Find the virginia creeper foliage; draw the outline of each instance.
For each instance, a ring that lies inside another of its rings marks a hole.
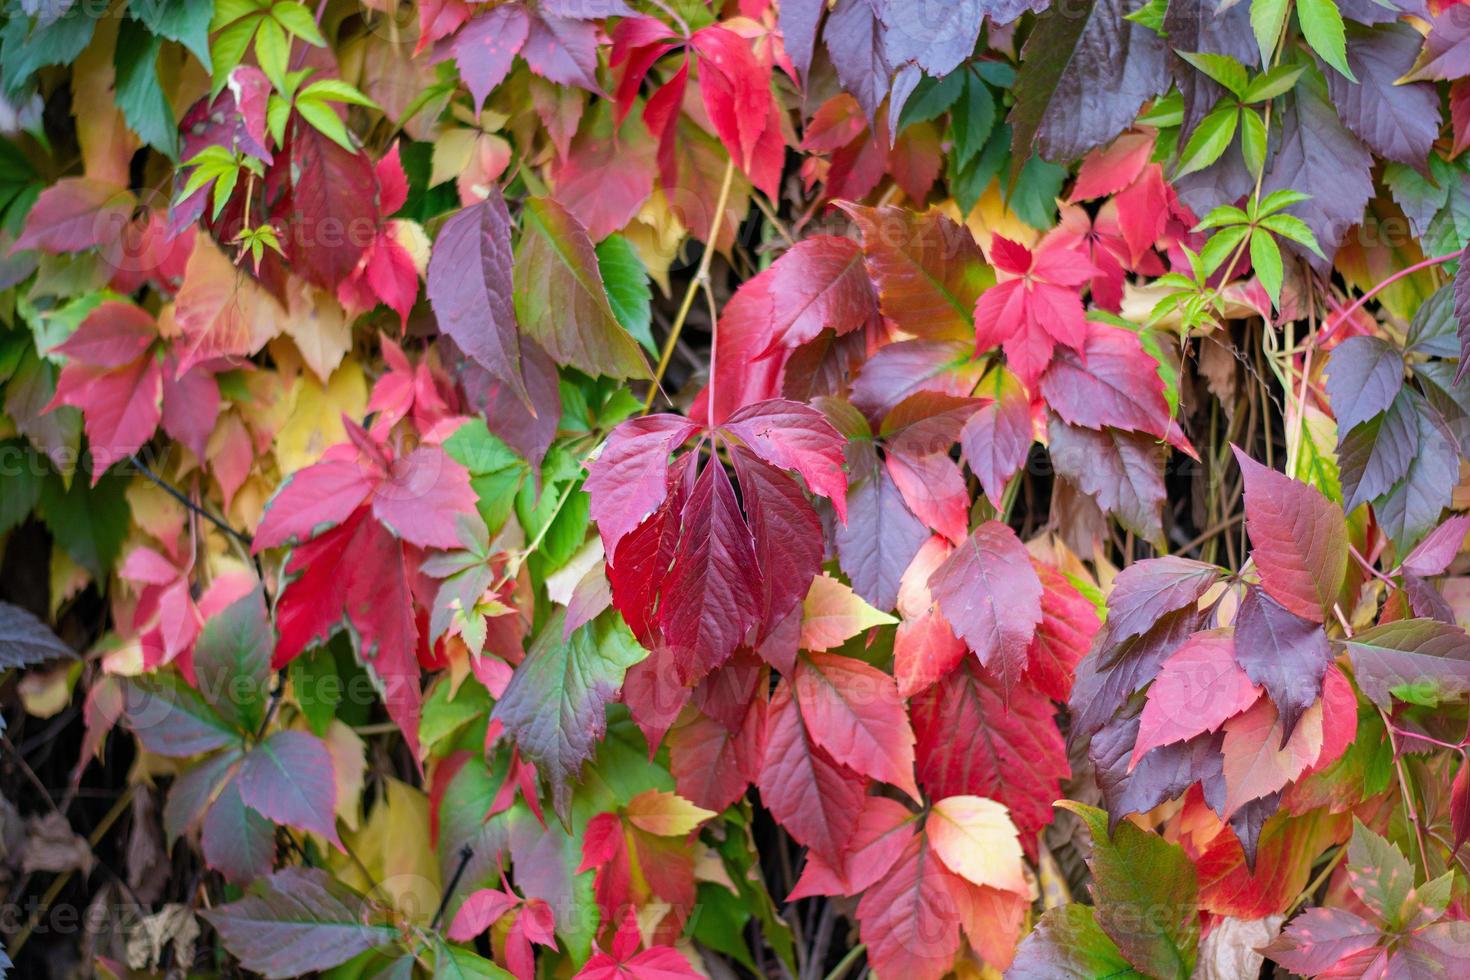
[[[11,0],[0,13],[0,872],[0,974],[831,980],[1326,977],[1470,976],[1470,379],[1470,7],[1454,0],[281,0]],[[90,913],[73,933],[53,928],[66,907]]]

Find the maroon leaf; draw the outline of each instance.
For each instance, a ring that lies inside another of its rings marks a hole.
[[[1101,510],[1117,517],[1124,527],[1149,540],[1157,540],[1162,534],[1161,510],[1166,497],[1163,479],[1163,448],[1154,436],[1106,428],[1100,432],[1067,424],[1053,416],[1049,426],[1049,449],[1056,472],[1094,500]]]
[[[738,506],[728,475],[718,461],[711,461],[700,474],[682,514],[678,554],[662,590],[657,618],[665,640],[674,653],[676,668],[682,681],[688,685],[725,662],[761,617],[762,594],[752,535]]]
[[[481,106],[494,88],[500,84],[509,72],[514,58],[526,41],[530,26],[530,18],[524,5],[513,3],[494,8],[471,21],[457,33],[452,43],[452,51],[462,79],[470,90],[476,107]]]
[[[1283,743],[1289,738],[1301,716],[1321,695],[1322,682],[1333,656],[1330,644],[1319,624],[1297,616],[1260,589],[1250,588],[1236,618],[1235,657],[1251,680],[1263,686],[1276,706],[1283,725]]]
[[[1333,349],[1327,368],[1327,390],[1340,433],[1344,435],[1359,424],[1388,409],[1404,383],[1404,355],[1384,340],[1370,336],[1355,336],[1348,338]]]
[[[836,762],[812,740],[789,680],[782,678],[771,699],[768,715],[764,759],[758,779],[762,802],[796,841],[814,850],[832,865],[840,864],[840,856],[854,835],[865,797],[865,780]]]
[[[1148,632],[1166,613],[1192,605],[1217,581],[1220,571],[1219,567],[1177,556],[1167,556],[1136,562],[1118,573],[1107,601],[1108,611],[1107,628],[1111,639],[1116,642]]]
[[[840,335],[865,327],[878,315],[877,297],[867,273],[862,250],[856,241],[844,237],[820,235],[801,240],[771,265],[771,292],[782,299],[774,312],[771,343],[793,348],[814,339],[826,328]]]
[[[529,409],[532,404],[522,372],[520,342],[512,298],[513,274],[510,218],[499,187],[492,187],[486,199],[449,217],[437,235],[427,271],[427,294],[441,331],[453,339],[460,349],[511,391]]]
[[[761,570],[761,633],[768,634],[798,606],[821,567],[824,543],[820,521],[798,485],[790,476],[766,463],[742,446],[733,446],[731,452],[753,541],[756,566]]]
[[[821,413],[806,405],[783,399],[771,399],[741,409],[733,413],[722,426],[722,432],[735,437],[744,443],[757,455],[778,468],[793,470],[802,476],[809,490],[830,500],[840,520],[846,520],[846,475],[843,470],[843,439]]]
[[[960,435],[965,461],[975,474],[991,503],[999,509],[1006,484],[1025,462],[1034,439],[1030,403],[1024,388],[1015,376],[1000,366],[981,382],[979,394],[992,400],[969,418]]]
[[[243,803],[274,822],[321,835],[334,844],[339,844],[335,822],[336,788],[332,757],[323,741],[305,732],[284,729],[275,733],[252,748],[245,756],[236,780]]]
[[[1357,80],[1353,83],[1336,71],[1324,71],[1331,100],[1344,125],[1368,145],[1378,156],[1424,170],[1431,145],[1439,133],[1439,97],[1432,84],[1422,83],[1396,84],[1413,66],[1423,40],[1420,34],[1406,23],[1393,23],[1370,28],[1351,23],[1346,30],[1347,61]]]

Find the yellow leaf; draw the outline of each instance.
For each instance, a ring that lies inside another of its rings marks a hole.
[[[824,574],[814,579],[803,603],[803,616],[801,628],[801,647],[811,651],[824,651],[840,645],[847,640],[870,628],[896,623],[895,617],[877,610],[853,592],[849,586]]]
[[[714,812],[697,806],[674,793],[658,790],[648,790],[633,798],[626,808],[627,819],[636,827],[656,836],[673,837],[682,837],[693,831],[703,822],[716,816]]]
[[[331,860],[339,879],[371,897],[387,902],[408,920],[423,925],[432,920],[442,893],[438,863],[425,828],[429,826],[429,800],[423,792],[393,778],[385,778],[384,790],[367,821],[359,831],[346,834],[344,838],[374,881],[365,880],[362,869],[346,855],[333,853]]]
[[[183,283],[174,301],[172,320],[181,336],[174,346],[184,365],[213,357],[254,354],[279,332],[284,314],[280,304],[251,277],[233,264],[223,251],[207,236],[199,235],[186,265]]]
[[[130,161],[140,142],[128,127],[114,96],[115,73],[113,65],[118,19],[104,17],[98,21],[93,40],[72,65],[72,95],[74,106],[85,106],[87,110],[75,113],[78,143],[81,149],[84,174],[89,178],[126,187],[130,184]]]
[[[290,415],[277,434],[275,445],[276,456],[283,474],[288,474],[316,462],[327,448],[346,439],[346,433],[342,421],[343,414],[359,419],[363,416],[368,399],[368,387],[359,362],[349,358],[334,372],[324,388],[314,377],[303,375],[297,379]]]
[[[334,297],[299,280],[293,280],[288,296],[289,308],[281,324],[281,331],[294,342],[306,366],[321,380],[328,380],[352,346],[351,324],[344,310]]]
[[[333,719],[326,733],[324,741],[332,758],[337,792],[336,814],[349,829],[354,831],[359,827],[361,802],[366,767],[364,743],[360,737],[340,719]]]
[[[996,801],[975,796],[953,796],[935,803],[926,822],[926,831],[930,844],[943,863],[953,872],[977,885],[988,886],[1021,894],[1030,894],[1024,875],[1023,857],[1016,830],[1006,808]]]

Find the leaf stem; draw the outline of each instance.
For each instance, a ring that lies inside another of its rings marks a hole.
[[[671,359],[675,347],[693,303],[696,294],[707,277],[715,249],[717,237],[732,186],[735,165],[732,157],[728,159],[704,251],[694,276],[686,290],[657,365],[643,408],[645,414],[650,411],[657,394],[661,389],[661,381]],[[713,414],[712,402],[709,413]]]
[[[1424,269],[1460,258],[1465,253],[1465,247],[1451,253],[1428,258],[1396,272],[1375,285],[1361,296],[1329,323],[1326,329],[1316,336],[1314,343],[1319,346],[1326,343],[1334,335],[1338,328],[1372,297],[1397,281]]]

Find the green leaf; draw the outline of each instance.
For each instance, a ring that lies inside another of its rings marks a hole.
[[[1254,176],[1259,176],[1264,168],[1268,138],[1263,118],[1251,109],[1241,109],[1241,151],[1243,160],[1249,173]]]
[[[254,37],[254,49],[260,68],[278,90],[285,90],[287,86],[285,75],[289,59],[291,43],[280,23],[268,17],[260,18]]]
[[[190,687],[176,671],[169,670],[122,679],[123,716],[128,726],[146,749],[159,755],[174,757],[192,756],[241,742],[240,733],[217,713],[194,688]]]
[[[115,85],[116,101],[130,127],[145,142],[172,159],[177,157],[177,126],[171,105],[159,82],[157,62],[162,42],[160,37],[149,33],[141,22],[126,18],[120,24],[115,53]]]
[[[48,474],[43,486],[39,503],[41,517],[57,542],[83,567],[99,579],[105,579],[117,559],[128,530],[131,512],[125,496],[127,480],[114,474],[105,474],[95,487],[90,486],[90,467],[84,459],[67,487],[55,472]]]
[[[1311,195],[1294,189],[1284,188],[1272,192],[1259,202],[1255,212],[1258,217],[1272,214],[1292,205],[1306,201],[1311,199]]]
[[[1172,89],[1169,93],[1155,102],[1152,107],[1140,114],[1137,123],[1162,129],[1181,126],[1183,119],[1183,100],[1177,89]]]
[[[366,950],[396,942],[399,935],[390,915],[376,904],[353,891],[322,869],[291,867],[258,881],[245,898],[202,912],[243,968],[275,979],[331,968]]]
[[[351,135],[341,118],[328,103],[303,97],[295,103],[295,109],[306,122],[337,144],[350,152],[357,152]]]
[[[1324,256],[1315,237],[1308,226],[1300,219],[1288,214],[1274,214],[1261,219],[1258,223],[1260,227],[1268,229],[1283,237],[1296,242],[1308,248],[1319,256]]]
[[[1232,205],[1220,205],[1213,209],[1192,230],[1199,231],[1239,224],[1247,224],[1250,220],[1246,212]]]
[[[381,110],[379,105],[354,87],[338,79],[325,79],[313,83],[299,92],[298,99],[309,99],[327,102],[339,102]]]
[[[600,272],[607,290],[609,303],[618,322],[652,355],[657,355],[658,351],[651,331],[651,290],[646,268],[631,244],[621,235],[613,234],[599,242],[595,247]]]
[[[140,3],[130,3],[128,9],[130,15],[142,21],[152,33],[181,44],[197,57],[207,72],[212,70],[208,38],[210,23],[213,16],[213,8],[211,4],[197,0],[148,0]]]
[[[1270,64],[1288,9],[1289,0],[1251,0],[1250,19],[1252,27],[1261,55],[1261,64]]]
[[[1415,874],[1412,866],[1401,851],[1386,839],[1366,827],[1358,818],[1354,816],[1352,836],[1348,845],[1347,859],[1353,888],[1359,898],[1377,915],[1382,918],[1386,932],[1397,932],[1405,927],[1419,904],[1414,894]]]
[[[447,453],[469,470],[472,486],[478,496],[478,509],[488,528],[495,534],[503,526],[510,513],[522,482],[530,472],[529,465],[496,436],[490,432],[483,419],[473,418],[457,429],[443,445]]]
[[[1297,17],[1305,40],[1318,55],[1342,75],[1352,81],[1357,81],[1347,61],[1344,24],[1336,3],[1332,0],[1296,0]]]
[[[1065,167],[1047,161],[1038,156],[1033,156],[1023,165],[1009,198],[1008,203],[1012,211],[1025,223],[1040,230],[1046,230],[1056,223],[1057,211],[1056,200],[1069,173]]]
[[[24,440],[17,438],[0,439],[0,458],[9,464],[3,479],[4,492],[0,494],[0,536],[26,521],[39,501],[47,470],[41,460]]]
[[[1131,13],[1125,15],[1125,19],[1138,23],[1163,36],[1167,36],[1163,24],[1168,5],[1168,0],[1149,0],[1144,5]]]
[[[559,203],[548,197],[531,197],[523,203],[521,232],[514,255],[514,306],[519,327],[539,343],[560,364],[573,366],[588,374],[622,378],[646,378],[652,375],[642,350],[614,316],[598,266],[597,255],[585,228]]]
[[[1279,65],[1250,81],[1243,96],[1243,101],[1253,104],[1263,102],[1284,94],[1295,86],[1297,80],[1305,69],[1305,65]]]
[[[1211,275],[1223,265],[1232,255],[1251,229],[1244,225],[1234,225],[1216,232],[1202,247],[1200,255],[1206,275]]]
[[[210,45],[210,55],[214,68],[212,74],[212,94],[218,94],[225,87],[230,74],[243,60],[255,37],[264,15],[254,14],[231,23],[216,33]]]
[[[324,736],[336,714],[337,707],[342,698],[343,682],[337,670],[336,658],[329,644],[312,648],[290,662],[289,676],[293,698],[304,714],[311,729],[319,737]],[[331,642],[339,642],[347,634],[339,634]]]
[[[32,80],[32,76],[41,68],[53,65],[64,65],[74,62],[91,41],[98,18],[106,12],[108,5],[92,3],[73,3],[67,11],[51,22],[32,27],[32,19],[19,12],[13,13],[0,34],[0,64],[4,64],[3,93],[12,96],[20,94]]]
[[[995,127],[978,157],[967,167],[960,168],[952,150],[948,158],[947,171],[951,192],[963,215],[968,214],[985,190],[1006,165],[1010,154],[1010,131],[1008,125],[1002,124]]]
[[[1180,157],[1179,164],[1174,176],[1175,180],[1209,166],[1222,156],[1233,139],[1238,125],[1239,109],[1233,104],[1222,102],[1203,119],[1191,135]]]
[[[436,939],[435,948],[433,980],[515,980],[513,975],[493,962],[480,956],[472,950],[450,944]]]
[[[951,110],[951,130],[956,160],[962,168],[968,165],[983,149],[993,130],[996,118],[996,110],[993,98],[988,87],[971,73],[965,72],[964,93]]]
[[[1094,844],[1089,864],[1092,871],[1097,925],[1116,943],[1126,960],[1144,974],[1152,977],[1188,980],[1195,966],[1199,934],[1197,909],[1198,885],[1194,866],[1182,848],[1124,819],[1109,833],[1107,813],[1094,807],[1064,800],[1057,805],[1076,813],[1088,826]]]
[[[1133,969],[1115,943],[1097,924],[1094,908],[1077,903],[1047,910],[1020,946],[1007,976],[1020,980],[1049,980],[1060,977],[1075,978],[1107,978],[1111,980],[1144,980],[1144,976]]]
[[[1243,98],[1249,83],[1247,70],[1235,59],[1227,55],[1204,52],[1194,53],[1180,51],[1179,56],[1204,74],[1224,87],[1238,98]]]
[[[197,687],[220,716],[243,731],[253,733],[259,730],[269,693],[271,673],[270,665],[275,643],[275,635],[268,618],[263,593],[257,588],[205,622],[195,647],[193,658]]]
[[[1412,619],[1392,622],[1368,629],[1340,642],[1346,649],[1354,669],[1354,677],[1365,696],[1385,710],[1390,710],[1393,698],[1429,706],[1463,698],[1470,689],[1470,638],[1463,629],[1428,619]]]
[[[326,42],[321,34],[311,10],[301,3],[290,0],[282,0],[271,7],[270,16],[292,35],[316,47],[326,47]]]
[[[592,756],[607,727],[606,708],[620,690],[626,670],[648,655],[619,616],[605,613],[564,638],[565,610],[558,609],[545,622],[491,716],[502,723],[521,751],[551,785],[553,804],[564,824],[569,820],[573,781]]]
[[[1274,308],[1279,309],[1283,274],[1283,264],[1279,247],[1269,232],[1258,227],[1251,233],[1250,244],[1250,252],[1252,264],[1260,281],[1270,297]]]
[[[948,111],[963,92],[969,72],[958,70],[938,79],[925,76],[903,107],[900,119],[900,130],[914,123],[931,121]]]

